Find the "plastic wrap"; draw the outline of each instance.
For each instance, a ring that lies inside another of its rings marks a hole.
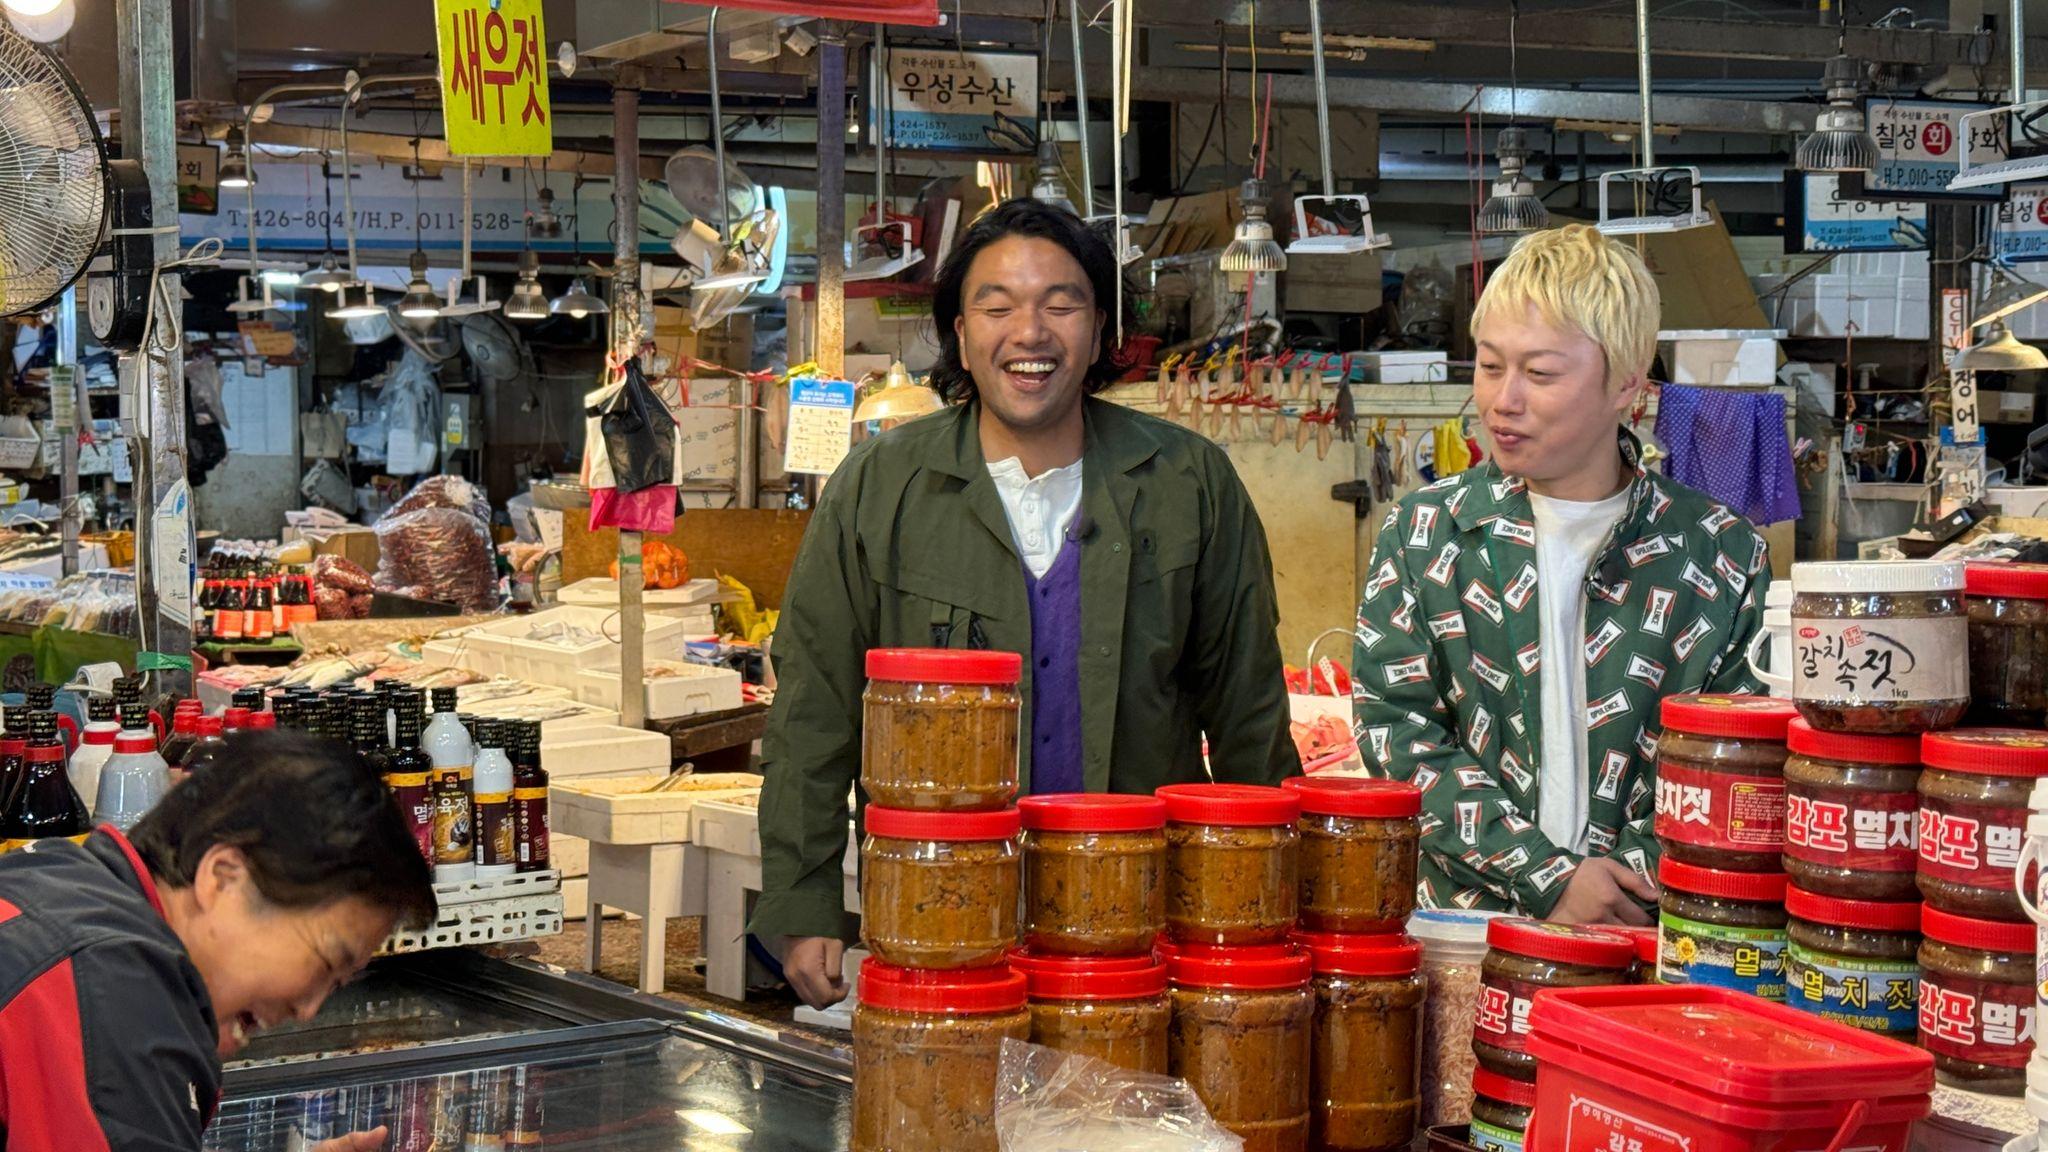
[[[368,616],[374,584],[371,577],[364,569],[343,557],[329,554],[316,557],[311,567],[311,574],[314,582],[313,601],[319,620],[360,619]]]
[[[1002,1152],[1056,1152],[1067,1149],[1114,1149],[1118,1152],[1241,1152],[1244,1142],[1215,1123],[1185,1080],[1130,1071],[1091,1057],[1062,1053],[1042,1046],[1006,1039],[1002,1042],[996,1103],[996,1123]]]
[[[135,627],[135,588],[131,572],[102,570],[76,574],[51,586],[29,589],[12,589],[0,593],[0,619],[30,625],[55,624],[79,631],[123,636],[132,634]]]
[[[498,606],[494,553],[488,530],[489,507],[481,489],[458,477],[434,476],[419,483],[374,524],[381,554],[374,584],[377,589],[409,597],[451,603],[464,612],[489,612]]]

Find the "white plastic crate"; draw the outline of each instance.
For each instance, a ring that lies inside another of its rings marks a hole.
[[[711,605],[737,599],[737,594],[725,591],[716,579],[692,579],[677,589],[643,589],[642,598],[644,606],[658,609],[665,614],[684,617],[708,612]],[[619,581],[600,577],[580,580],[562,587],[558,594],[559,603],[612,609],[616,608],[620,599]]]
[[[670,719],[739,708],[742,703],[741,675],[731,669],[667,660],[648,660],[643,663],[649,672],[644,682],[645,714],[648,719]],[[580,671],[574,690],[576,700],[617,711],[622,706],[618,664]],[[654,675],[658,669],[667,675]]]
[[[465,647],[497,660],[496,673],[531,682],[573,689],[578,672],[604,662],[618,662],[619,614],[613,610],[566,604],[540,612],[483,625],[462,638]],[[683,655],[688,621],[652,612],[645,617],[643,653],[648,658],[678,658]],[[527,638],[532,631],[556,624],[565,624],[595,633],[600,638],[584,644],[556,644]]]
[[[687,779],[685,783],[660,792],[649,790],[669,778],[665,773],[621,778],[582,779],[552,784],[550,791],[550,830],[606,844],[688,843],[690,836],[690,809],[699,802],[757,793],[762,777],[748,773],[716,773]]]
[[[673,756],[673,742],[669,735],[612,724],[553,730],[551,725],[544,725],[541,749],[543,766],[552,779],[612,778],[669,772]]]

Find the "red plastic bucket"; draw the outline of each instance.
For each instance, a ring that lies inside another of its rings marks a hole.
[[[1757,1152],[1905,1152],[1911,1123],[1928,1114],[1934,1080],[1931,1056],[1917,1048],[1730,990],[1703,986],[1646,985],[1544,990],[1535,999],[1528,1050],[1538,1060],[1538,1096],[1526,1147],[1533,1152]]]

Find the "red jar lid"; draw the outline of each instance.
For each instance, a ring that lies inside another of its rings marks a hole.
[[[866,653],[865,668],[867,679],[896,682],[1010,686],[1018,684],[1022,673],[1022,657],[1019,653],[980,650],[924,649],[872,649]]]
[[[1956,946],[1994,952],[2032,954],[2036,946],[2036,926],[2030,922],[2008,922],[1987,920],[1947,913],[1930,906],[1922,906],[1920,926],[1922,933],[1928,938]]]
[[[1282,788],[1255,785],[1196,783],[1168,785],[1156,790],[1155,795],[1166,802],[1168,819],[1174,822],[1231,826],[1273,826],[1290,824],[1298,820],[1301,802],[1297,794]]]
[[[870,805],[865,809],[864,827],[867,834],[890,839],[943,841],[991,841],[1008,839],[1017,835],[1020,829],[1020,815],[1015,807],[987,812],[960,812],[896,809]]]
[[[1654,926],[1603,926],[1601,930],[1610,932],[1627,937],[1634,945],[1637,964],[1656,964],[1660,958],[1661,939],[1659,927]]]
[[[1788,877],[1782,872],[1739,872],[1710,869],[1684,863],[1666,856],[1660,861],[1659,883],[1690,893],[1727,899],[1769,903],[1783,902],[1788,884]]]
[[[1066,957],[1038,957],[1023,971],[1031,1000],[1121,1001],[1162,996],[1167,988],[1167,965],[1147,956],[1144,966],[1133,967],[1122,958]]]
[[[1689,694],[1665,697],[1661,705],[1661,722],[1665,728],[1693,734],[1777,741],[1784,741],[1789,723],[1799,715],[1791,701],[1772,697],[1724,694]]]
[[[1627,968],[1635,961],[1635,944],[1627,938],[1602,929],[1525,918],[1503,917],[1490,921],[1487,928],[1488,947],[1515,954],[1559,963],[1611,968]]]
[[[1916,735],[1897,736],[1841,734],[1816,729],[1804,719],[1795,719],[1789,727],[1787,737],[1788,748],[1793,753],[1822,759],[1862,764],[1912,766],[1921,764],[1921,738]]]
[[[1156,830],[1165,826],[1167,803],[1155,796],[1109,793],[1060,793],[1022,797],[1017,804],[1024,828],[1033,830],[1079,832],[1130,832]]]
[[[1220,990],[1271,990],[1304,987],[1313,975],[1313,960],[1307,950],[1291,945],[1233,946],[1208,946],[1188,945],[1180,948],[1166,960],[1172,984]]]
[[[2048,776],[2048,732],[2019,729],[1968,729],[1927,733],[1922,737],[1921,756],[1926,767],[1980,774],[2021,777]]]
[[[1018,946],[1009,952],[1008,961],[1013,968],[1028,975],[1032,970],[1053,967],[1078,958],[1034,950],[1027,946]],[[1088,957],[1082,958],[1106,971],[1119,971],[1144,969],[1163,959],[1164,953],[1155,952],[1111,957]]]
[[[1322,776],[1318,777],[1298,776],[1284,779],[1281,787],[1298,795],[1302,813],[1348,817],[1373,818],[1411,818],[1420,815],[1422,790],[1411,784],[1388,780]]]
[[[2048,564],[2031,564],[1980,562],[1966,565],[1966,594],[1971,596],[2043,600],[2048,600]]]
[[[1315,974],[1374,977],[1407,977],[1419,973],[1422,951],[1421,943],[1402,933],[1373,934],[1296,931],[1291,937],[1294,943],[1309,950]]]
[[[984,968],[944,971],[913,970],[885,965],[871,959],[862,963],[857,984],[860,1003],[878,1008],[902,1012],[950,1015],[980,1015],[1019,1010],[1026,1005],[1027,986],[1025,977],[1004,964]]]
[[[1807,921],[1850,928],[1892,932],[1915,932],[1919,930],[1922,905],[1917,901],[1871,901],[1834,898],[1813,893],[1788,885],[1785,896],[1785,907],[1788,915]]]
[[[1475,1067],[1473,1074],[1473,1089],[1475,1094],[1520,1107],[1533,1107],[1536,1102],[1536,1085],[1512,1079],[1481,1067]]]

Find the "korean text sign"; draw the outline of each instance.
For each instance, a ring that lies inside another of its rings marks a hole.
[[[439,68],[447,143],[452,154],[460,156],[546,156],[552,152],[552,126],[542,0],[435,0]]]
[[[911,150],[984,154],[1032,155],[1036,151],[1038,110],[1037,58],[1029,53],[960,51],[948,48],[891,49],[887,54],[889,146]]]

